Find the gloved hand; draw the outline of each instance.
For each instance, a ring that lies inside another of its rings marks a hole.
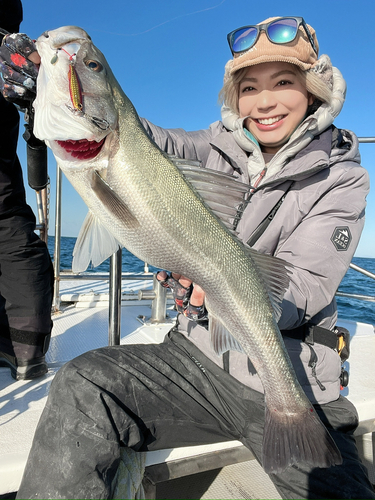
[[[207,323],[207,311],[204,305],[204,293],[201,288],[192,284],[191,280],[179,275],[170,275],[163,271],[162,271],[157,274],[157,278],[162,286],[166,288],[170,288],[172,291],[177,311],[181,313],[189,319],[193,320],[200,324]]]
[[[27,108],[36,96],[36,80],[38,73],[38,65],[41,61],[36,49],[35,43],[25,34],[21,33],[5,35],[0,48],[0,90],[5,99],[18,105],[22,108]]]

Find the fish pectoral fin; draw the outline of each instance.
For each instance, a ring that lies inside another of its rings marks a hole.
[[[116,239],[100,222],[90,211],[86,217],[82,226],[73,251],[72,272],[77,273],[84,272],[91,263],[96,267],[118,250],[122,246]]]
[[[139,222],[124,201],[122,200],[102,177],[98,171],[93,171],[92,178],[91,187],[100,200],[109,211],[128,228],[135,229],[139,226]]]
[[[234,338],[217,317],[216,317],[210,313],[209,316],[209,325],[210,339],[213,347],[216,353],[220,355],[229,350],[235,350],[240,352],[244,352],[244,351],[238,341]]]

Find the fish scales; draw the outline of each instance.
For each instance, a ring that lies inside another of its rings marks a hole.
[[[329,467],[342,462],[339,451],[303,391],[298,382],[278,328],[273,307],[272,275],[282,281],[286,275],[277,259],[259,255],[243,246],[208,207],[188,179],[176,165],[147,135],[132,104],[122,90],[103,56],[83,30],[76,27],[62,27],[38,38],[37,45],[42,61],[37,83],[37,98],[35,102],[35,134],[50,146],[59,165],[89,207],[89,215],[78,238],[74,257],[79,269],[112,253],[117,241],[139,258],[157,267],[187,276],[202,287],[206,293],[211,339],[217,351],[233,348],[241,350],[249,357],[260,377],[265,390],[266,403],[262,458],[263,468],[269,473],[277,473],[294,464],[306,463],[314,467]],[[75,53],[75,67],[82,89],[82,110],[73,109],[69,100],[69,60],[61,55],[53,65],[49,62],[59,47],[67,53]]]

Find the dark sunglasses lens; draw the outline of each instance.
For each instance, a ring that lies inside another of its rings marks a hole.
[[[280,44],[291,42],[296,36],[298,28],[298,24],[296,20],[291,18],[278,20],[269,25],[267,31],[268,35],[272,42]]]
[[[238,30],[232,34],[230,43],[233,52],[238,53],[249,49],[254,43],[257,37],[257,29],[252,27],[247,28],[243,28]]]

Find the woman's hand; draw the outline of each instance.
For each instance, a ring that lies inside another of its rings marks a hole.
[[[5,99],[18,105],[24,109],[36,98],[36,80],[40,61],[40,57],[36,50],[35,43],[26,35],[21,33],[4,35],[0,50],[0,90]]]
[[[198,322],[202,322],[207,320],[207,312],[204,305],[205,294],[202,288],[198,285],[193,285],[191,280],[183,276],[173,273],[169,276],[165,271],[161,271],[157,274],[157,278],[163,287],[172,289],[177,311],[181,313],[188,318]]]

